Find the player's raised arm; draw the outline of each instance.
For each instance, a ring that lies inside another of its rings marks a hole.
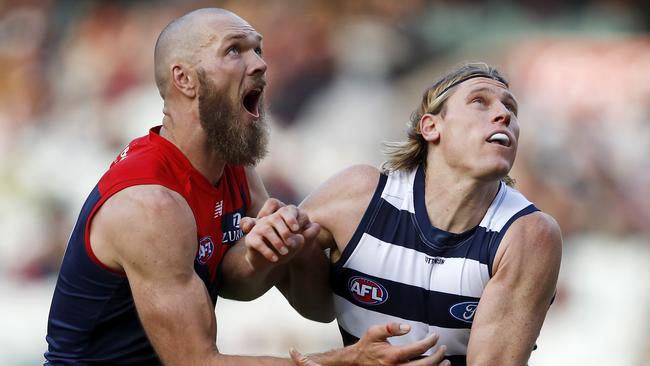
[[[331,262],[337,261],[345,247],[352,237],[354,230],[360,222],[363,215],[377,185],[380,170],[371,166],[363,165],[356,165],[347,168],[333,176],[316,189],[301,203],[300,207],[309,217],[312,221],[319,224],[321,228],[319,235],[315,239],[313,245],[307,247],[299,262],[297,261],[291,276],[282,283],[283,292],[293,306],[305,316],[315,320],[329,319],[335,315],[330,279],[330,272]],[[321,286],[321,298],[309,296],[315,286]],[[329,259],[324,253],[324,249],[329,250]]]
[[[306,215],[293,205],[286,205],[280,201],[269,197],[260,178],[253,168],[248,168],[246,173],[251,195],[251,208],[246,212],[249,216],[242,219],[240,225],[245,235],[229,250],[224,259],[222,270],[223,282],[220,295],[227,298],[239,300],[250,300],[260,296],[287,276],[291,266],[295,263],[296,254],[302,252],[305,244],[311,242],[319,230],[319,226],[312,223]]]
[[[161,361],[167,365],[216,364],[220,355],[216,351],[216,322],[210,299],[205,286],[194,270],[193,265],[196,253],[196,226],[191,210],[183,198],[177,193],[160,186],[136,186],[121,191],[106,202],[93,220],[91,236],[94,251],[102,262],[124,272],[128,278],[138,315],[146,333]]]
[[[474,317],[467,353],[467,365],[525,365],[534,347],[555,290],[560,266],[562,241],[559,227],[552,217],[540,211],[520,218],[514,222],[506,234],[501,244],[495,260],[492,279],[488,283],[483,293]]]

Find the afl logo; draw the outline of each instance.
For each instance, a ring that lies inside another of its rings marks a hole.
[[[349,290],[353,298],[359,302],[368,305],[378,305],[384,303],[388,298],[388,294],[385,288],[381,284],[366,278],[358,276],[355,276],[349,279],[348,286]]]
[[[452,316],[457,319],[464,322],[468,323],[472,323],[475,311],[478,305],[478,302],[464,302],[462,303],[458,303],[450,307],[449,311]]]
[[[206,264],[212,255],[214,250],[214,246],[212,240],[210,236],[207,236],[200,239],[198,250],[197,258],[198,262],[202,264]]]

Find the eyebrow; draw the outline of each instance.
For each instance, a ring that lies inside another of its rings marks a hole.
[[[484,92],[488,92],[494,94],[498,94],[494,89],[487,87],[477,87],[479,88],[472,89],[467,95],[471,95],[475,93]],[[514,96],[507,90],[505,90],[505,94],[504,92],[506,98],[514,103],[515,107],[518,107],[518,103]]]
[[[249,37],[249,34],[245,33],[238,33],[236,34],[232,34],[227,36],[222,40],[227,41],[238,39],[245,39]],[[263,38],[260,34],[255,32],[254,34],[253,32],[255,39],[256,37],[257,41],[261,42]]]

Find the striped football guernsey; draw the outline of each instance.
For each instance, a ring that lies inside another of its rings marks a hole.
[[[377,188],[360,224],[332,271],[332,281],[338,322],[345,345],[356,342],[370,326],[390,322],[408,323],[412,329],[406,336],[390,338],[392,344],[406,344],[423,338],[433,332],[441,336],[437,344],[447,346],[447,358],[455,365],[465,365],[465,356],[475,309],[492,272],[492,264],[499,244],[509,226],[518,218],[539,210],[516,190],[501,183],[497,194],[479,225],[463,233],[456,234],[437,229],[430,224],[425,203],[424,191],[425,183],[423,166],[411,171],[381,174]],[[425,354],[435,352],[434,347]]]

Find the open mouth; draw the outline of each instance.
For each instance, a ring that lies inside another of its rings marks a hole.
[[[509,147],[511,144],[510,138],[506,134],[502,133],[494,133],[486,140],[487,142],[492,143],[498,144],[502,146]]]
[[[243,106],[246,111],[255,117],[259,117],[259,105],[262,94],[262,89],[252,89],[245,94],[242,101]]]

